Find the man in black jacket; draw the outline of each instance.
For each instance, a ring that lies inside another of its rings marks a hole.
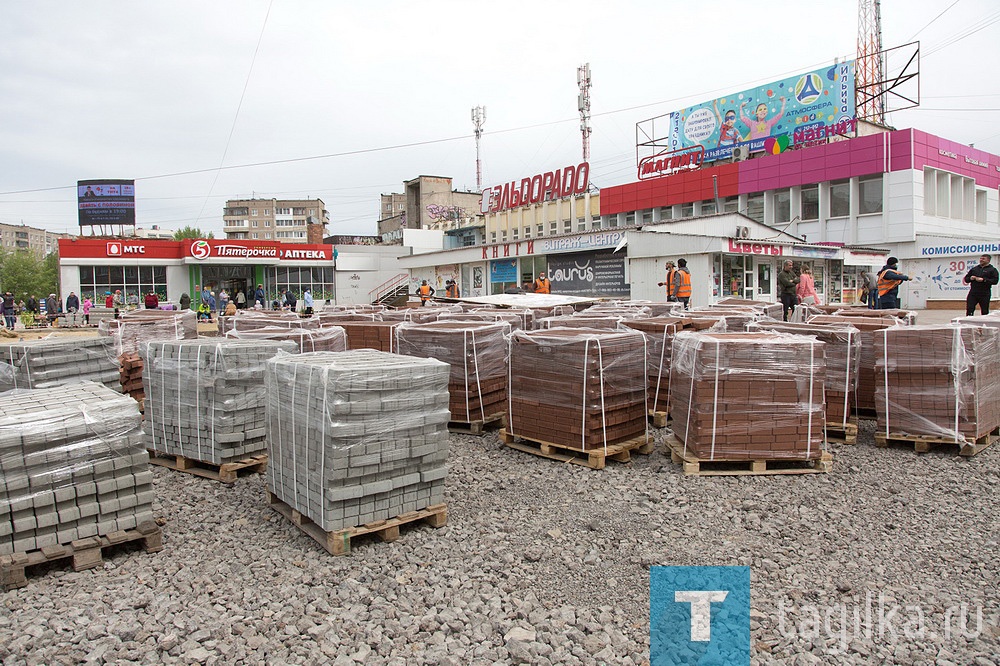
[[[995,267],[991,266],[991,255],[985,254],[980,257],[979,264],[971,269],[963,279],[963,282],[970,285],[970,289],[967,299],[967,316],[973,316],[977,303],[980,307],[982,316],[989,314],[992,286],[1000,283],[1000,275]]]

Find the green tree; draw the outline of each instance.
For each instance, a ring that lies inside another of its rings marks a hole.
[[[214,239],[214,235],[211,231],[207,233],[196,227],[187,226],[174,232],[173,240],[194,239]]]
[[[0,254],[0,290],[14,294],[17,300],[25,299],[30,294],[42,299],[50,293],[58,293],[58,254],[54,252],[44,257],[28,251],[13,251]]]

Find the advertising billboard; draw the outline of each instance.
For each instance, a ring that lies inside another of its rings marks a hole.
[[[78,181],[78,217],[80,226],[124,225],[135,226],[135,193],[134,180],[125,180],[103,179]]]
[[[703,163],[730,158],[736,146],[747,146],[750,152],[768,151],[776,154],[804,137],[820,138],[825,128],[852,125],[856,117],[855,100],[855,61],[850,60],[684,108],[669,115],[668,149],[675,151],[700,146],[704,147]]]
[[[548,267],[553,293],[584,297],[630,297],[630,284],[626,281],[624,256],[610,252],[591,252],[578,254],[550,255],[547,259]]]

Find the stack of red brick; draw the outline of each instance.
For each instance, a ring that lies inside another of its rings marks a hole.
[[[761,321],[748,326],[749,331],[768,331],[811,336],[825,343],[824,349],[826,370],[825,382],[826,421],[844,427],[848,423],[858,384],[861,343],[860,331],[849,325],[773,322]]]
[[[959,442],[974,440],[989,433],[1000,424],[1000,332],[995,328],[951,325],[890,328],[877,333],[875,343],[876,407],[879,430],[887,435],[928,435]]]
[[[396,321],[376,321],[366,322],[342,322],[338,325],[346,331],[348,348],[350,350],[368,348],[391,353],[395,353],[395,328],[402,322]]]
[[[143,365],[143,361],[137,352],[126,352],[119,357],[120,369],[120,380],[122,387],[122,392],[130,396],[142,405],[145,396],[142,379]]]
[[[869,317],[859,316],[821,315],[810,318],[808,323],[828,325],[849,325],[859,330],[861,345],[858,385],[854,407],[861,416],[874,416],[875,406],[875,345],[876,333],[891,327],[903,326],[903,321],[890,317]]]
[[[476,310],[472,311],[457,313],[451,312],[440,314],[437,321],[446,322],[504,322],[509,323],[512,329],[524,329],[531,330],[532,326],[526,326],[523,314],[515,312],[510,312],[503,310]],[[529,317],[531,312],[527,311]]]
[[[699,333],[683,331],[674,336],[670,401],[674,434],[684,445],[684,452],[704,460],[808,460],[820,458],[825,445],[824,360],[824,343],[810,337],[775,333]]]
[[[510,388],[508,426],[511,435],[580,450],[592,450],[645,435],[647,426],[644,338],[638,331],[615,331],[558,328],[532,332],[514,331],[510,338]]]
[[[621,322],[622,327],[643,332],[646,336],[647,374],[648,378],[647,409],[651,412],[669,412],[669,388],[672,347],[674,335],[682,330],[693,328],[692,320],[676,317],[658,317]]]
[[[400,324],[396,329],[397,353],[422,358],[435,358],[451,365],[449,387],[451,421],[469,423],[489,420],[506,412],[508,372],[507,361],[508,344],[506,336],[513,330],[507,322],[452,322],[440,321],[426,324]]]

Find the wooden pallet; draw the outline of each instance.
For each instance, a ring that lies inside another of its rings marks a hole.
[[[852,407],[851,414],[857,418],[862,419],[873,420],[877,420],[877,413],[875,409]]]
[[[670,420],[668,411],[656,411],[650,410],[647,412],[649,421],[654,427],[661,428],[667,427]]]
[[[456,421],[449,421],[448,428],[450,432],[462,434],[481,435],[485,434],[486,429],[495,426],[502,426],[505,419],[505,413],[500,413],[489,416],[484,420],[479,420],[470,422]]]
[[[304,533],[315,540],[332,555],[349,555],[351,551],[351,542],[353,538],[373,534],[385,542],[396,541],[400,535],[400,526],[422,521],[437,529],[447,524],[447,506],[443,504],[434,505],[421,510],[405,513],[390,519],[333,531],[327,531],[268,491],[267,493],[269,506],[288,519]]]
[[[700,459],[689,453],[684,453],[684,445],[674,437],[668,437],[666,441],[669,448],[672,461],[683,465],[683,471],[686,476],[727,476],[812,474],[829,472],[832,468],[833,456],[824,450],[818,460],[808,461],[773,459],[727,460],[708,460]]]
[[[650,437],[644,434],[634,438],[596,449],[586,450],[548,442],[527,439],[510,433],[505,429],[500,429],[499,440],[509,448],[559,461],[582,465],[597,470],[605,468],[607,459],[619,462],[630,462],[632,452],[646,455],[652,453],[654,445]]]
[[[911,435],[903,433],[875,433],[875,445],[880,448],[885,448],[892,444],[900,444],[913,447],[916,453],[920,454],[927,453],[932,449],[941,446],[958,446],[958,455],[966,457],[973,457],[992,445],[997,441],[1000,430],[995,429],[989,433],[967,442],[959,442],[945,437],[921,435]]]
[[[91,537],[77,540],[65,545],[49,546],[27,552],[8,555],[0,555],[0,582],[5,591],[27,586],[26,568],[45,563],[71,558],[73,571],[81,571],[101,566],[103,562],[103,549],[142,539],[142,545],[145,552],[152,553],[163,550],[161,529],[154,521],[145,521],[135,529],[114,532],[108,535]]]
[[[149,450],[151,464],[226,483],[234,483],[241,472],[254,473],[264,473],[267,467],[268,459],[268,454],[259,454],[237,461],[225,463],[221,465],[176,455]]]
[[[851,423],[827,422],[825,426],[825,431],[828,443],[829,442],[851,445],[857,444],[858,428],[857,422]]]

